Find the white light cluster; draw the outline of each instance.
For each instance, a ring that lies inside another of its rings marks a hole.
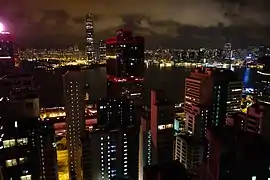
[[[123,147],[124,153],[124,157],[123,155],[124,161],[124,173],[125,177],[127,174],[127,170],[128,166],[127,161],[127,154],[128,146],[127,148],[128,145],[127,140],[127,136],[125,132],[124,134],[124,149]]]

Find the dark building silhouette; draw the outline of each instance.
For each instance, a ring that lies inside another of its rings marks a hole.
[[[217,180],[228,179],[232,180],[241,179],[251,179],[255,177],[258,180],[266,179],[270,177],[269,166],[269,162],[270,158],[269,153],[269,147],[266,141],[262,137],[257,135],[253,133],[243,132],[236,132],[231,128],[219,128],[209,128],[207,135],[207,138],[209,142],[209,149],[210,149],[208,158],[204,166],[202,178],[206,180]]]
[[[58,175],[57,156],[56,147],[55,136],[55,132],[54,128],[53,123],[40,121],[40,127],[39,131],[40,137],[39,141],[40,143],[40,159],[41,175],[40,175],[42,180],[56,180],[58,179]]]
[[[168,180],[172,179],[179,180],[187,180],[191,179],[188,177],[190,177],[187,171],[183,165],[178,161],[173,161],[169,162],[155,165],[146,166],[144,169],[144,180]]]
[[[107,96],[126,96],[131,99],[135,100],[135,104],[140,103],[141,98],[143,89],[144,64],[144,38],[142,37],[133,36],[131,31],[122,30],[118,30],[116,36],[112,38],[107,39],[106,44],[107,71],[107,84],[108,82],[107,91]]]
[[[156,90],[158,91],[151,91],[151,111],[150,128],[149,130],[151,134],[151,142],[152,146],[151,151],[147,152],[151,154],[151,164],[157,164],[162,163],[169,162],[173,160],[173,151],[174,131],[173,127],[174,121],[174,110],[173,112],[174,107],[173,104],[168,101],[166,96],[164,92],[160,91]]]
[[[112,38],[107,39],[106,44],[107,67],[107,74],[108,76],[112,76],[118,78],[132,79],[133,78],[142,78],[143,76],[144,62],[144,38],[142,37],[133,36],[132,32],[131,31],[123,30],[118,30],[116,36]]]
[[[214,70],[213,73],[213,82],[212,101],[211,120],[211,124],[215,126],[225,126],[225,119],[227,115],[235,112],[240,111],[242,92],[243,83],[238,78],[236,73],[230,70],[225,69],[221,69],[219,70]]]
[[[4,179],[12,179],[16,180],[29,179],[39,179],[41,174],[40,157],[41,159],[40,153],[41,149],[40,142],[40,133],[39,110],[39,100],[35,92],[30,89],[18,89],[15,91],[11,92],[8,96],[2,97],[0,105],[0,117],[1,115],[0,128],[1,139],[0,142],[0,163],[2,167],[2,174]]]
[[[8,32],[0,32],[0,75],[11,72],[15,67],[15,51],[13,41],[11,34]]]

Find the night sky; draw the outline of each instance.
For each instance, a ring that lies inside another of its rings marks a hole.
[[[232,41],[233,47],[244,47],[248,45],[269,44],[270,36],[270,11],[268,10],[270,6],[270,0],[163,0],[0,0],[1,4],[0,9],[0,20],[7,26],[8,30],[15,34],[17,44],[24,47],[62,47],[75,44],[83,45],[85,33],[84,24],[84,17],[86,12],[94,13],[95,39],[105,39],[114,34],[117,28],[122,27],[132,29],[135,33],[146,37],[147,47],[152,48],[162,45],[169,47],[182,48],[207,46],[208,47],[221,47],[228,40]]]

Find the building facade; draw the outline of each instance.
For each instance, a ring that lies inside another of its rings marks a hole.
[[[151,116],[149,129],[151,134],[151,151],[146,153],[151,153],[151,164],[156,164],[168,162],[173,160],[173,152],[174,132],[174,127],[173,129],[174,121],[174,111],[173,113],[174,105],[167,101],[166,96],[163,91],[153,91],[152,89],[151,94]]]
[[[91,167],[91,171],[87,170],[84,175],[84,179],[92,179],[96,180],[105,179],[138,179],[139,173],[139,157],[138,153],[139,149],[139,128],[137,120],[136,122],[135,101],[133,94],[135,88],[137,92],[137,84],[143,84],[143,69],[139,68],[144,64],[144,43],[143,38],[134,37],[130,31],[119,30],[116,37],[111,38],[106,41],[107,78],[107,96],[98,102],[97,111],[98,114],[97,123],[93,131],[88,138],[84,138],[83,143],[85,148],[83,150],[83,164],[86,163],[84,167]],[[141,96],[141,89],[139,89],[139,96]]]
[[[73,176],[77,177],[77,179],[82,179],[81,166],[81,158],[82,152],[80,139],[84,137],[85,131],[85,84],[83,80],[82,73],[80,70],[70,70],[63,76],[64,96],[65,101],[66,119],[67,144],[68,151],[69,163],[70,173],[70,177]]]
[[[89,61],[93,61],[95,60],[95,56],[94,39],[94,29],[93,18],[93,14],[89,13],[87,13],[85,18],[86,34],[86,52],[88,60]]]
[[[179,161],[189,170],[193,170],[199,167],[203,159],[203,147],[201,143],[198,139],[193,136],[191,136],[186,134],[176,135],[176,143],[175,150],[174,159]]]
[[[15,50],[13,42],[13,39],[10,33],[8,32],[0,32],[0,75],[2,75],[6,73],[8,73],[13,70],[14,70],[15,66]]]
[[[39,113],[39,100],[35,92],[29,89],[18,89],[15,91],[11,91],[9,96],[3,97],[1,98],[0,113],[1,118],[0,127],[0,132],[1,136],[0,141],[0,157],[1,167],[3,179],[25,180],[30,179],[40,179],[42,166],[40,165],[41,159],[40,152],[42,147],[40,145],[40,132]]]

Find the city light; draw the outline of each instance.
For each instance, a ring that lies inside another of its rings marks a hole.
[[[0,33],[4,31],[4,26],[0,21]]]

